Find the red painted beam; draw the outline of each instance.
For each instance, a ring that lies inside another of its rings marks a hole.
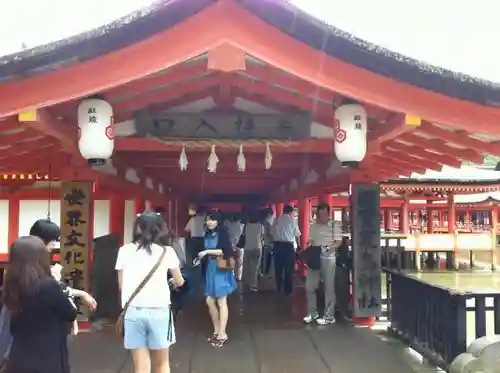
[[[186,80],[195,78],[207,73],[207,60],[197,60],[189,63],[183,62],[176,65],[168,69],[153,75],[142,78],[108,90],[104,92],[105,98],[115,100],[127,96],[142,94],[151,90],[180,83]]]
[[[71,124],[55,118],[43,109],[37,110],[37,120],[32,122],[22,122],[25,126],[42,135],[44,135],[57,140],[65,151],[74,155],[78,154],[77,141],[77,126],[76,122]]]
[[[25,154],[31,154],[37,151],[47,151],[51,149],[57,148],[53,140],[48,138],[40,138],[42,139],[15,144],[10,144],[13,146],[0,152],[0,163],[12,161],[16,161],[15,157],[21,156]]]
[[[278,85],[293,91],[295,91],[302,95],[317,98],[322,101],[330,102],[333,111],[333,103],[340,103],[344,98],[336,92],[325,89],[299,77],[284,73],[270,65],[264,65],[253,63],[247,65],[246,73],[251,76],[268,83],[269,84]],[[389,113],[387,110],[371,105],[363,103],[370,117],[380,120],[386,119]]]
[[[119,115],[124,112],[129,112],[145,108],[156,103],[168,102],[169,101],[193,92],[205,90],[208,88],[217,86],[219,82],[219,78],[218,74],[211,74],[185,83],[163,89],[159,89],[152,91],[116,102],[113,103],[113,110]]]
[[[181,150],[181,146],[177,145],[170,145],[156,140],[131,137],[124,137],[116,139],[115,150],[123,153],[133,151],[145,153],[150,152],[172,152],[178,156]],[[271,150],[273,154],[286,153],[324,153],[333,154],[333,140],[315,139],[310,139],[284,146],[275,146],[271,145]],[[245,154],[250,153],[254,153],[265,154],[265,149],[264,145],[255,146],[249,145],[244,148]],[[220,146],[216,148],[217,154],[221,153],[236,153],[236,147],[228,147]],[[187,148],[188,156],[190,152],[199,152],[202,148],[191,149]]]
[[[414,157],[419,157],[423,159],[431,160],[437,163],[445,164],[449,166],[457,168],[461,166],[462,162],[458,158],[444,154],[439,155],[430,151],[425,148],[421,146],[413,145],[408,145],[400,143],[396,140],[385,144],[384,149],[389,149],[408,154]]]
[[[179,155],[167,157],[151,157],[145,154],[137,155],[122,155],[121,158],[124,165],[131,166],[154,167],[179,168]],[[278,154],[273,157],[273,162],[269,172],[273,172],[273,169],[280,168],[292,168],[301,167],[298,163],[303,161],[304,157],[302,154],[298,155],[282,155]],[[259,170],[266,171],[264,167],[264,154],[249,153],[245,155],[247,168],[256,168]],[[187,154],[188,164],[188,169],[192,167],[197,168],[206,167],[209,154],[208,152],[205,154]],[[218,166],[225,169],[232,168],[237,169],[237,154],[218,153],[219,161]],[[309,161],[313,164],[322,160],[322,156],[311,156]]]
[[[476,151],[478,153],[482,153],[486,152],[493,155],[500,156],[500,142],[487,142],[479,140],[480,139],[471,138],[469,133],[465,131],[457,131],[455,132],[446,130],[433,125],[425,121],[419,129],[420,131],[447,141],[448,142],[457,144]]]
[[[232,44],[225,42],[209,50],[207,54],[207,69],[211,71],[217,71],[227,73],[246,70],[246,52]]]
[[[435,151],[442,154],[455,157],[460,159],[467,160],[472,162],[481,164],[484,160],[482,155],[475,151],[470,149],[460,149],[456,148],[446,145],[445,139],[430,139],[422,137],[412,133],[408,133],[401,135],[398,139],[417,145],[425,147],[426,149]]]
[[[410,154],[406,154],[402,152],[392,151],[387,149],[381,154],[384,156],[390,157],[390,158],[407,162],[416,166],[437,171],[441,171],[442,167],[440,163],[428,160],[421,159]]]

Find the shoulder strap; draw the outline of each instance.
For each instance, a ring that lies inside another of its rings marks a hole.
[[[149,281],[153,275],[157,270],[161,264],[166,254],[167,249],[164,245],[163,247],[163,251],[158,260],[139,285],[137,287],[132,294],[129,299],[126,303],[123,309],[124,313],[128,308],[133,300]]]

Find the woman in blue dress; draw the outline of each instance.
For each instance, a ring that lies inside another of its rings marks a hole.
[[[204,239],[205,249],[197,255],[200,260],[205,257],[208,259],[207,264],[205,283],[205,291],[206,301],[213,325],[213,333],[207,340],[215,347],[223,347],[228,339],[226,330],[228,319],[228,310],[227,297],[236,289],[237,285],[234,270],[223,269],[218,269],[216,258],[222,256],[226,259],[235,258],[235,252],[231,244],[228,233],[223,225],[219,224],[220,218],[219,213],[213,212],[207,216],[205,227],[206,231]]]

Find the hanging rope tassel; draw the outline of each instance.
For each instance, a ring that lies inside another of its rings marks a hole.
[[[208,172],[213,173],[215,173],[217,168],[217,165],[219,161],[219,159],[216,154],[215,149],[215,145],[212,145],[211,147],[211,151],[207,161],[207,168]]]
[[[237,157],[237,163],[238,171],[243,172],[246,170],[246,160],[243,151],[243,146],[244,145],[240,144],[239,149],[239,153]]]
[[[266,142],[265,162],[265,169],[268,170],[271,168],[272,164],[272,158],[273,160],[272,154],[270,148],[270,144]]]
[[[185,148],[184,144],[182,147],[182,150],[180,154],[179,162],[179,166],[181,171],[186,171],[188,167],[188,161],[185,149]]]

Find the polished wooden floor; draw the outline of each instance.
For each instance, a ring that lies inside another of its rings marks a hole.
[[[301,321],[305,305],[303,291],[299,287],[291,297],[278,296],[273,292],[250,293],[238,292],[230,298],[230,313],[229,342],[223,349],[215,349],[206,343],[206,338],[211,332],[206,308],[201,300],[192,300],[179,316],[176,324],[177,342],[171,352],[172,372],[177,373],[337,373],[360,373],[373,372],[396,373],[413,373],[414,369],[408,360],[406,349],[397,342],[389,340],[382,334],[369,329],[356,328],[346,323],[324,326],[311,325],[305,326]],[[103,331],[80,334],[70,345],[72,365],[72,373],[132,373],[129,355],[121,348],[121,342],[106,327]]]

